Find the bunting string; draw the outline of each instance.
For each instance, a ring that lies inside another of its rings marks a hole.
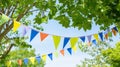
[[[17,31],[18,28],[22,25],[26,27],[28,26],[26,26],[23,24],[22,24],[14,19],[13,21],[14,23],[13,30],[14,32]],[[4,14],[2,13],[0,16],[0,20],[1,18],[0,23],[7,22],[7,21],[13,19],[11,18],[10,18]],[[40,31],[41,36],[41,40],[45,40],[43,39],[45,38],[49,35],[56,36],[60,36],[58,35],[55,35],[41,32]],[[117,27],[113,27],[112,30],[113,34],[115,34],[115,32],[119,32],[118,31]],[[87,35],[89,36],[93,35],[96,39],[96,40],[100,39],[98,37],[98,33],[94,33],[96,34]],[[74,36],[77,38],[86,37],[84,36]],[[33,30],[37,32],[40,32],[36,30],[32,28],[30,29]],[[106,31],[108,32],[104,31],[104,34],[106,32],[107,33],[111,31]],[[61,36],[59,37],[65,37],[67,36]],[[74,37],[66,37],[68,38],[72,38]],[[29,28],[30,28],[30,27],[29,26]],[[101,33],[102,33],[102,32],[101,31]],[[46,35],[45,36],[45,34],[46,34]],[[82,38],[82,40],[83,40],[83,39]],[[84,41],[85,41],[85,40],[84,39]]]
[[[112,31],[107,30],[102,32],[97,33],[85,36],[70,37],[55,35],[42,32],[29,27],[24,25],[25,24],[22,24],[14,19],[13,22],[13,32],[19,31],[18,28],[19,30],[20,26],[23,26],[23,36],[25,36],[25,35],[28,31],[29,28],[31,30],[30,37],[30,42],[32,42],[32,41],[36,36],[37,35],[39,34],[40,42],[43,42],[48,36],[52,36],[52,37],[54,44],[55,49],[57,50],[57,48],[58,48],[61,41],[61,38],[63,38],[63,44],[62,44],[63,46],[61,50],[59,51],[63,57],[65,54],[65,48],[69,42],[70,44],[70,48],[67,49],[67,50],[70,54],[70,55],[72,54],[72,50],[75,52],[77,49],[76,45],[79,40],[79,39],[84,43],[86,43],[87,41],[89,47],[91,44],[91,43],[95,45],[97,45],[97,42],[107,40],[109,39],[109,36],[108,35],[110,31],[115,37],[117,35],[118,31],[117,27],[114,27],[110,30]],[[21,62],[24,62],[26,64],[28,64],[29,60],[32,64],[35,64],[35,58],[38,62],[39,63],[40,63],[40,59],[43,59],[41,60],[46,61],[47,56],[47,54],[51,61],[52,59],[53,61],[53,54],[57,57],[58,55],[57,54],[59,53],[55,52],[53,53],[45,54],[41,56],[36,57],[32,57],[28,59],[29,58],[25,58],[24,60],[19,59],[18,61],[18,65],[21,66],[23,63]],[[6,22],[10,20],[10,18],[4,14],[1,14],[0,17],[0,26]],[[9,61],[6,63],[8,67],[11,65],[11,61]]]
[[[104,35],[103,32],[97,33],[91,35],[78,37],[66,37],[55,35],[49,34],[37,31],[37,30],[30,28],[31,30],[30,38],[30,42],[34,39],[36,35],[38,35],[39,32],[41,43],[43,41],[50,35],[53,37],[53,41],[54,43],[55,49],[57,49],[61,40],[61,37],[65,38],[64,39],[63,46],[63,50],[69,41],[70,41],[70,43],[72,50],[74,47],[75,49],[74,44],[75,46],[78,41],[78,39],[79,39],[84,42],[86,42],[86,36],[87,38],[89,43],[87,44],[90,44],[90,42],[93,42],[94,44],[98,42],[99,40],[103,41],[105,37],[107,40],[108,38],[108,33],[107,31]],[[13,29],[14,32],[19,28],[21,24],[18,22],[14,20],[14,24]],[[112,29],[113,35],[115,35],[115,37],[118,31],[116,27],[115,27],[113,28]],[[27,33],[27,29],[26,31],[27,25],[24,31],[26,32],[24,33]],[[92,40],[94,41],[91,41],[92,37],[92,35],[94,39]]]
[[[37,60],[38,64],[41,62],[42,59],[45,63],[48,57],[52,61],[54,60],[53,57],[56,57],[57,58],[61,54],[62,56],[65,56],[65,53],[68,52],[69,54],[72,55],[72,48],[63,49],[59,51],[56,51],[52,53],[48,53],[48,54],[43,54],[44,55],[36,56],[36,57],[30,57],[30,58],[19,59],[16,61],[17,62],[19,66],[22,66],[23,64],[28,65],[30,62],[33,66]],[[10,60],[6,62],[6,65],[7,67],[10,67],[12,64],[11,64],[14,61]],[[59,53],[61,53],[59,54]],[[15,62],[15,61],[14,62]]]

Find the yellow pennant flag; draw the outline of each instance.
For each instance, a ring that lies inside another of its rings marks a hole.
[[[77,51],[77,47],[75,46],[71,48],[73,49],[72,50],[75,52]]]
[[[32,58],[29,58],[32,64],[35,64],[35,57],[30,57]]]
[[[70,39],[71,47],[72,48],[75,46],[78,41],[78,39],[79,38],[75,37]]]
[[[15,20],[14,19],[13,31],[14,32],[19,28],[21,24]]]
[[[58,58],[58,52],[56,51],[53,53],[56,58]]]
[[[94,37],[98,42],[99,40],[98,34],[93,34]]]
[[[46,55],[42,55],[42,57],[41,57],[44,62],[46,62],[47,55],[46,57]]]
[[[59,45],[61,38],[62,37],[53,35],[53,38],[55,49],[57,49]]]
[[[10,67],[11,65],[11,61],[7,61],[6,63],[7,67]]]

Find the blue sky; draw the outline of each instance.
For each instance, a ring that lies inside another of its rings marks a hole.
[[[99,27],[99,26],[94,24],[94,23],[93,21],[92,28],[92,29],[88,31],[84,31],[83,29],[79,30],[76,28],[70,27],[72,28],[65,28],[60,24],[56,21],[55,20],[51,20],[46,24],[47,23],[43,23],[39,26],[41,26],[45,29],[44,30],[43,32],[45,33],[52,34],[48,36],[45,40],[41,42],[40,40],[40,36],[38,35],[30,42],[28,41],[36,51],[36,54],[40,54],[41,55],[46,54],[53,53],[57,50],[54,49],[54,45],[53,40],[51,35],[56,35],[64,37],[71,37],[86,36],[92,34],[94,34],[100,32]],[[62,49],[63,43],[63,39],[62,39],[58,48],[57,52],[59,52],[59,57],[57,58],[53,56],[53,61],[51,61],[47,56],[47,61],[45,67],[76,67],[77,64],[80,64],[80,60],[81,62],[85,57],[89,58],[90,57],[86,54],[81,52],[79,48],[78,47],[77,52],[73,52],[73,53],[71,56],[66,50],[65,52],[65,56],[62,56],[59,51]],[[116,39],[116,37],[112,37],[116,40],[115,41],[119,40],[118,38]],[[70,47],[69,44],[69,42],[66,47],[66,48]],[[26,34],[29,35],[30,35],[30,31]],[[32,18],[35,16],[33,15],[31,18]],[[116,42],[112,43],[114,44]],[[113,27],[112,25],[111,27]]]
[[[42,32],[54,35],[57,35],[65,37],[71,37],[84,36],[96,33],[98,33],[99,29],[99,26],[96,26],[93,22],[93,26],[91,30],[89,31],[83,31],[83,29],[79,30],[76,28],[71,27],[73,28],[65,28],[61,26],[63,25],[60,25],[57,21],[51,20],[46,24],[44,23],[40,25],[44,28],[44,31]],[[86,57],[90,57],[86,54],[81,52],[80,51],[78,47],[77,52],[73,52],[72,56],[71,54],[70,56],[69,54],[66,50],[65,52],[65,56],[63,56],[59,53],[59,57],[58,58],[54,57],[53,56],[53,61],[51,61],[47,56],[47,61],[45,67],[62,67],[60,66],[65,67],[76,67],[77,64],[80,64],[80,60],[81,61]],[[41,54],[39,55],[45,54],[52,53],[50,52],[55,52],[54,46],[53,46],[54,44],[52,38],[52,36],[50,35],[43,41],[41,43],[40,38],[40,36],[38,35],[29,43],[31,44],[34,49],[35,47],[36,53],[37,54]],[[62,39],[59,46],[57,52],[58,50],[58,52],[62,49],[63,43],[63,39]],[[66,48],[69,47],[69,42],[66,47]],[[28,34],[30,35],[30,30]]]

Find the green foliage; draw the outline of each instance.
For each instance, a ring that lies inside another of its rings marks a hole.
[[[104,57],[106,60],[106,62],[110,64],[111,66],[112,67],[119,67],[120,65],[120,42],[118,42],[114,48],[109,48],[107,49],[102,51],[102,53]]]
[[[110,47],[109,43],[105,42],[98,42],[98,44],[97,45],[93,45],[89,47],[87,44],[84,44],[80,43],[79,46],[80,50],[85,53],[89,55],[87,56],[91,56],[87,58],[85,58],[82,62],[82,64],[78,64],[77,67],[109,67],[109,66],[105,61],[105,60],[102,54],[101,54],[103,50],[104,50]]]
[[[21,3],[21,0],[1,0],[0,5],[3,8],[7,8],[12,5],[13,7],[17,5],[17,9],[16,7],[15,12],[12,17],[15,18],[17,18],[20,14],[24,14],[27,10],[27,8],[31,8],[30,9],[24,16],[29,16],[33,15],[34,11],[34,10],[38,10],[36,11],[36,15],[37,16],[33,17],[34,21],[34,23],[36,23],[40,24],[44,22],[48,22],[49,19],[52,19],[60,21],[59,23],[63,25],[65,28],[73,26],[74,27],[78,27],[78,29],[84,28],[82,29],[87,30],[91,29],[91,27],[92,21],[91,21],[94,16],[95,24],[97,24],[102,28],[100,29],[105,29],[109,27],[110,25],[114,24],[118,25],[120,20],[120,16],[119,18],[120,12],[120,4],[119,0],[109,0],[111,1],[99,0],[92,1],[86,0],[46,0],[48,1],[44,0],[23,0]]]
[[[25,25],[33,26],[34,27],[40,30],[43,30],[41,26],[38,26],[41,24],[45,22],[46,23],[51,19],[59,21],[59,22],[62,26],[67,28],[72,26],[73,27],[77,27],[78,29],[82,29],[82,28],[86,31],[91,29],[92,25],[93,24],[92,19],[94,20],[96,25],[99,25],[101,29],[107,29],[109,26],[114,24],[115,25],[119,28],[120,28],[120,8],[120,1],[118,0],[21,0],[0,0],[0,11],[12,18],[15,19],[16,19]],[[26,43],[24,39],[25,38],[20,38],[15,35],[19,33],[14,33],[14,37],[15,36],[18,38],[13,38],[13,40],[10,36],[12,35],[7,36],[9,38],[4,38],[0,43],[1,52],[0,54],[2,54],[6,47],[5,44],[14,44],[14,46],[22,48],[25,47],[32,47]],[[28,18],[32,16],[32,19],[31,17],[29,21]],[[8,33],[8,34],[12,34],[10,33],[12,32]],[[4,35],[5,37],[6,35],[6,34]],[[109,35],[111,35],[110,33]],[[87,49],[86,50],[87,52]]]
[[[70,23],[70,22],[69,18],[64,15],[60,15],[62,16],[58,16],[54,19],[59,20],[61,20],[58,22],[64,26],[64,27],[68,27]]]
[[[11,51],[5,59],[1,60],[0,61],[0,67],[5,66],[7,61],[10,61],[8,60],[12,61],[11,67],[12,66],[13,67],[15,67],[19,66],[17,61],[20,59],[22,60],[22,67],[34,67],[32,66],[37,67],[44,67],[44,61],[43,63],[42,59],[40,63],[37,62],[37,60],[35,60],[35,64],[33,65],[30,61],[29,59],[29,61],[27,65],[25,64],[24,63],[23,59],[26,58],[30,59],[29,58],[31,57],[35,57],[36,56],[35,53],[35,49],[21,48],[15,48],[15,49]],[[2,64],[2,65],[1,66],[1,64]]]

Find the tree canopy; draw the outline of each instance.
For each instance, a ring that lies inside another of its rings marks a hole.
[[[102,53],[106,61],[106,63],[110,64],[112,67],[119,67],[120,65],[120,55],[119,57],[120,53],[120,42],[118,42],[114,48],[109,48],[105,50],[102,51]]]
[[[35,27],[36,28],[41,30],[40,24],[46,22],[47,22],[50,20],[55,20],[59,21],[59,22],[62,26],[67,28],[70,27],[77,27],[78,29],[82,29],[82,27],[85,31],[91,29],[93,23],[92,20],[94,20],[96,25],[99,25],[101,29],[105,29],[109,27],[109,26],[115,24],[113,25],[119,26],[120,24],[120,4],[119,0],[21,0],[0,0],[0,13],[2,13],[8,16],[12,19],[5,23],[0,26],[0,47],[3,48],[8,48],[5,50],[3,49],[0,55],[0,59],[3,59],[10,51],[13,46],[15,46],[20,47],[21,43],[26,43],[25,41],[21,42],[20,43],[20,39],[26,39],[24,38],[19,38],[19,36],[15,35],[18,33],[16,32],[11,34],[11,31],[13,26],[13,22],[12,20],[15,19],[23,24]],[[10,45],[8,47],[3,45],[7,43]],[[31,17],[31,15],[33,20],[28,20],[29,17]],[[16,37],[12,37],[11,39],[11,35],[13,35]],[[23,46],[23,47],[27,45],[28,47],[29,45],[27,44]],[[34,17],[32,16],[35,15]],[[19,45],[16,45],[17,44]]]
[[[21,48],[16,48],[10,52],[5,59],[1,59],[4,61],[0,61],[1,64],[0,65],[2,67],[3,66],[7,66],[7,62],[10,61],[11,61],[11,65],[12,67],[16,67],[19,66],[18,60],[22,60],[22,65],[20,66],[25,67],[27,66],[32,67],[32,66],[39,67],[37,66],[41,67],[44,67],[44,63],[41,58],[40,63],[39,62],[35,60],[35,64],[32,64],[30,60],[30,57],[35,57],[36,56],[35,51],[35,49]],[[24,63],[24,59],[27,58],[29,60],[27,64]]]
[[[91,56],[86,58],[84,60],[80,62],[82,63],[80,64],[78,64],[77,67],[109,67],[108,63],[106,62],[105,61],[105,60],[102,54],[102,51],[110,47],[111,47],[109,43],[107,42],[103,42],[101,41],[99,42],[95,45],[93,45],[89,47],[85,44],[80,43],[79,46],[80,50],[85,53],[89,55],[87,56]]]

